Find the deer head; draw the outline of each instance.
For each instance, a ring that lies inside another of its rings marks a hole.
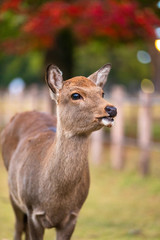
[[[51,98],[56,101],[57,105],[57,114],[58,122],[63,130],[71,135],[80,134],[89,134],[93,131],[97,130],[104,126],[110,127],[113,125],[114,119],[112,119],[116,116],[117,112],[116,108],[104,99],[104,93],[102,89],[107,80],[107,78],[111,68],[111,64],[106,64],[101,68],[87,78],[82,76],[75,77],[65,81],[63,81],[62,73],[59,68],[53,65],[49,65],[47,69],[46,76],[46,81],[48,85],[50,92]]]

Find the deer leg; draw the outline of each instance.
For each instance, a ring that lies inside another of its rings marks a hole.
[[[29,232],[27,227],[25,234],[25,240],[30,240],[29,236]]]
[[[25,222],[25,231],[24,229],[25,235],[25,240],[30,240],[29,235],[28,223],[28,219],[27,214],[24,220]]]
[[[32,240],[43,240],[44,230],[44,229],[40,223],[39,223],[38,219],[34,219],[34,221],[31,216],[28,217],[28,221],[29,239]]]
[[[75,212],[71,213],[71,214],[68,220],[59,227],[56,228],[56,240],[70,240],[75,228],[77,217],[77,213],[73,213]]]
[[[10,197],[11,202],[15,215],[16,218],[15,227],[14,240],[20,240],[22,239],[22,235],[24,231],[25,232],[27,221],[27,215],[23,212],[21,210],[15,203],[11,196]]]

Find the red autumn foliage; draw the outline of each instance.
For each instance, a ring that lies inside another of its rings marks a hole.
[[[122,41],[129,41],[137,39],[135,38],[148,39],[153,38],[155,34],[154,30],[155,26],[160,25],[160,21],[152,10],[152,9],[141,8],[136,0],[105,0],[101,1],[95,0],[78,0],[71,3],[68,1],[61,0],[57,1],[47,1],[35,9],[34,10],[30,7],[25,11],[26,19],[25,23],[20,27],[21,35],[26,36],[27,42],[32,48],[41,47],[49,48],[53,43],[58,32],[65,28],[71,29],[76,39],[83,42],[96,37],[105,38],[109,41],[113,42]],[[17,12],[25,8],[22,3],[25,1],[19,0],[8,0],[3,3],[0,9],[2,11],[12,10]]]
[[[7,0],[5,1],[4,1],[3,5],[2,3],[0,10],[1,8],[1,12],[3,12],[9,10],[19,11],[20,3],[21,5],[22,0]]]

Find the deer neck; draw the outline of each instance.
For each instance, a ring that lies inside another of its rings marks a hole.
[[[66,186],[67,188],[73,188],[72,184],[73,185],[76,186],[76,182],[78,184],[83,177],[83,174],[88,174],[88,143],[89,141],[88,136],[83,135],[71,135],[67,133],[60,128],[59,124],[57,124],[57,131],[55,141],[52,146],[52,153],[50,156],[48,164],[47,169],[50,173],[50,179],[53,178],[53,181],[56,182],[59,189],[63,189],[63,193]]]
[[[84,163],[87,161],[88,149],[88,136],[84,135],[71,135],[60,129],[58,129],[55,141],[55,152],[56,156],[55,157],[56,161],[64,166],[66,171],[70,171],[75,168],[81,170],[78,168],[83,168]]]

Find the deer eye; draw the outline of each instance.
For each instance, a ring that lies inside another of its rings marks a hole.
[[[71,96],[72,100],[76,100],[83,99],[81,95],[78,93],[73,93]]]
[[[104,98],[104,91],[102,94],[102,98]]]

